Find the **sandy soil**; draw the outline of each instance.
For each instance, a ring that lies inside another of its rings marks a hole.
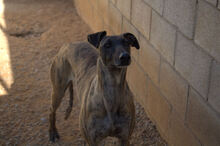
[[[0,145],[66,145],[81,146],[83,142],[79,129],[78,117],[79,115],[79,106],[75,100],[74,105],[71,115],[67,121],[64,120],[64,112],[68,103],[68,98],[65,98],[57,112],[57,126],[61,139],[54,143],[48,142],[48,116],[49,112],[51,87],[49,79],[49,69],[52,59],[58,51],[62,44],[86,39],[87,34],[92,32],[89,28],[80,18],[77,14],[72,3],[72,0],[5,0],[5,9],[4,13],[5,27],[1,26],[2,35],[6,36],[10,50],[10,58],[14,81],[12,85],[8,90],[8,95],[0,96]],[[147,117],[142,107],[136,103],[136,126],[131,140],[132,146],[163,146],[167,143],[161,138],[154,125]],[[4,84],[2,80],[7,80],[7,77],[1,76],[0,84]],[[109,145],[115,145],[115,142],[108,140]],[[2,71],[4,66],[0,66]]]

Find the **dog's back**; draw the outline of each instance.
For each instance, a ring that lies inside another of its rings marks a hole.
[[[87,42],[76,42],[78,43],[67,44],[62,47],[57,55],[54,59],[54,61],[51,68],[51,74],[55,72],[59,73],[58,74],[57,77],[63,80],[63,75],[69,78],[65,80],[71,80],[74,78],[75,83],[77,88],[77,93],[79,97],[83,97],[82,96],[86,90],[90,85],[91,81],[94,77],[95,76],[98,54],[97,50],[93,47]],[[50,76],[52,77],[57,75],[52,75]],[[62,71],[66,71],[67,72],[62,72]],[[55,66],[57,67],[52,67]],[[57,71],[54,70],[56,69]]]

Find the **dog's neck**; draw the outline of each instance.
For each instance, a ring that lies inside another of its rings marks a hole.
[[[125,99],[122,99],[124,96],[126,84],[126,74],[127,68],[120,68],[105,66],[100,58],[99,58],[97,62],[98,83],[97,86],[98,90],[103,93],[103,100],[106,108],[108,112],[113,113],[115,113],[120,105],[123,101]]]
[[[116,88],[122,90],[125,88],[126,76],[127,68],[119,68],[112,66],[108,66],[104,65],[101,59],[99,58],[97,62],[98,81],[99,87],[100,88],[104,89],[106,85],[108,88],[111,87]]]

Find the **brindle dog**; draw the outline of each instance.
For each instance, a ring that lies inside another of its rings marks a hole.
[[[66,45],[62,47],[52,63],[50,75],[53,88],[52,95],[52,103],[51,112],[49,116],[50,124],[49,130],[50,140],[54,142],[59,136],[55,125],[56,117],[56,111],[60,104],[66,89],[69,88],[70,96],[69,105],[66,111],[65,119],[67,119],[71,112],[73,101],[73,85],[76,85],[77,94],[81,102],[80,121],[80,129],[87,143],[91,146],[96,146],[105,138],[109,136],[118,138],[121,146],[125,146],[129,145],[129,139],[133,130],[135,122],[135,109],[133,101],[133,96],[128,86],[126,79],[127,66],[131,64],[130,49],[131,46],[139,50],[139,44],[135,36],[130,33],[126,33],[119,35],[111,36],[107,36],[105,31],[103,31],[88,35],[88,42],[82,42]]]

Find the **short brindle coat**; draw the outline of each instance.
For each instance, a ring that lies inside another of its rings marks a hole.
[[[73,102],[73,89],[75,89],[81,102],[80,121],[80,129],[87,143],[91,146],[96,146],[105,138],[109,136],[118,138],[121,146],[125,146],[129,145],[129,139],[133,130],[135,122],[135,109],[133,101],[133,96],[128,86],[126,79],[127,66],[131,64],[130,49],[131,46],[139,49],[139,44],[136,38],[133,34],[129,33],[113,36],[106,36],[106,32],[104,31],[88,35],[88,42],[83,42],[66,45],[62,47],[52,63],[50,75],[53,88],[52,95],[52,101],[51,112],[49,117],[50,121],[49,133],[51,141],[55,141],[55,139],[60,137],[55,126],[56,116],[56,111],[60,104],[66,89],[69,88],[70,96],[69,105],[66,112],[65,119],[67,119],[71,111]],[[77,87],[73,88],[73,85]]]

